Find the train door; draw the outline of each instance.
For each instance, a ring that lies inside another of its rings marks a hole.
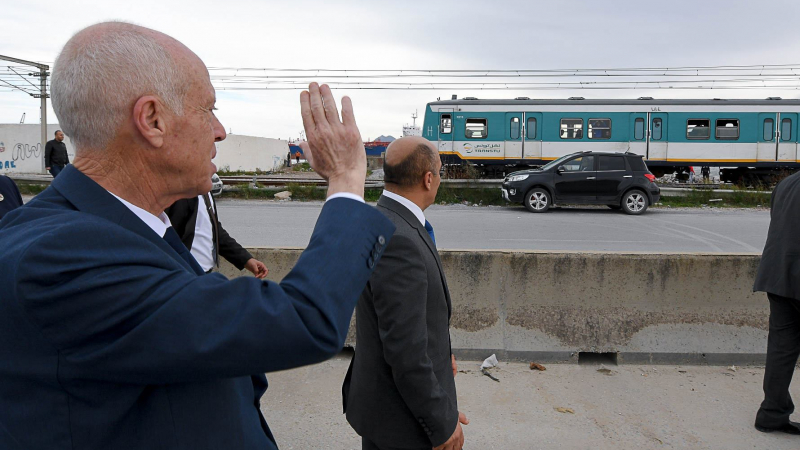
[[[632,113],[630,116],[630,121],[629,126],[631,130],[629,140],[629,151],[636,154],[644,156],[647,154],[647,119],[648,113]]]
[[[522,159],[523,151],[523,141],[522,137],[523,119],[523,113],[517,112],[505,114],[505,123],[506,125],[504,142],[505,150],[505,160],[518,160]]]
[[[760,113],[758,116],[758,129],[757,152],[756,159],[759,161],[775,161],[776,157],[778,143],[777,138],[778,115],[774,113]]]
[[[668,125],[668,114],[664,113],[650,113],[649,128],[649,137],[647,145],[647,152],[645,155],[645,160],[657,160],[666,161],[668,158],[668,137],[667,133]]]
[[[440,154],[453,154],[454,116],[452,108],[439,109],[439,132],[438,149]]]
[[[542,154],[542,135],[541,131],[542,123],[542,113],[538,112],[524,112],[523,153],[523,158],[528,159],[541,160]]]
[[[797,157],[797,123],[798,113],[779,113],[779,128],[777,148],[777,161],[796,161]]]

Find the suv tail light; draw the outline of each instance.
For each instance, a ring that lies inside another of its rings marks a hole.
[[[643,175],[651,182],[655,182],[656,178],[652,173],[647,173]]]

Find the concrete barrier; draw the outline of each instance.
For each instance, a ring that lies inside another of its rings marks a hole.
[[[750,292],[760,257],[754,254],[659,254],[441,250],[441,256],[454,304],[451,325],[452,343],[456,356],[472,359],[482,359],[495,352],[500,359],[575,362],[598,353],[620,363],[719,364],[764,364],[768,324],[768,303],[765,294]],[[270,279],[279,280],[292,268],[300,253],[299,249],[252,249],[253,254],[270,267]],[[241,274],[227,264],[222,271],[230,277]],[[354,345],[353,329],[347,343]]]

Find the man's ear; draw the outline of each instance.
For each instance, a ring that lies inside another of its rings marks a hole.
[[[142,138],[156,148],[160,148],[163,144],[166,133],[166,109],[160,99],[155,96],[143,96],[136,101],[133,110],[133,114],[134,126]]]
[[[424,175],[423,180],[423,184],[426,190],[431,190],[432,188],[433,173],[432,172],[428,172]]]

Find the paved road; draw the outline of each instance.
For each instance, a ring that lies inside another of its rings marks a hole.
[[[646,366],[632,365],[612,366],[610,376],[597,371],[600,366],[548,365],[545,372],[530,371],[527,364],[501,362],[492,372],[501,382],[495,382],[480,374],[478,361],[459,361],[459,369],[467,371],[456,377],[459,410],[465,413],[471,423],[464,427],[465,449],[525,450],[529,449],[554,450],[570,449],[591,450],[688,449],[696,450],[797,449],[800,445],[799,437],[776,433],[760,433],[753,428],[756,411],[762,399],[763,368],[736,367],[734,372],[726,367],[702,366]],[[271,385],[261,402],[261,408],[281,448],[285,450],[329,449],[340,450],[361,448],[359,438],[346,421],[341,408],[341,385],[350,359],[339,357],[321,364],[267,375]],[[794,383],[789,390],[796,399],[800,393],[800,385]],[[558,407],[571,409],[573,413],[558,413]]]
[[[604,208],[568,208],[556,209],[544,214],[533,214],[521,207],[475,207],[462,205],[433,206],[426,211],[426,217],[434,225],[439,249],[502,249],[596,251],[677,252],[761,252],[765,243],[769,222],[768,210],[697,208],[674,209],[652,208],[644,215],[634,217]],[[287,247],[305,247],[323,203],[316,202],[286,202],[222,199],[218,201],[221,223],[244,246]]]

